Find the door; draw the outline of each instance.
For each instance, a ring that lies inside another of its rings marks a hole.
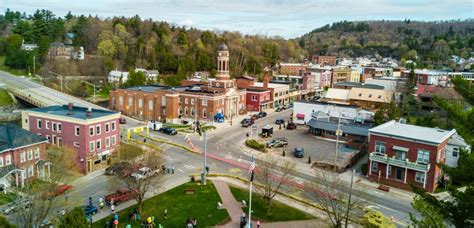
[[[403,180],[404,176],[404,172],[405,170],[401,168],[397,167],[396,169],[396,173],[395,178],[398,180]]]

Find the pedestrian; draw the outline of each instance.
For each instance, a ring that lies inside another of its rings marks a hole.
[[[102,212],[104,207],[104,202],[100,202],[99,205],[101,213]]]
[[[112,213],[115,213],[115,208],[114,204],[111,204],[111,207],[110,205]]]
[[[260,228],[260,222],[261,221],[257,220],[257,228]]]
[[[61,214],[63,217],[64,215],[65,217],[66,211],[63,207],[61,210]]]
[[[164,215],[163,213],[165,219],[167,219],[167,214],[168,212],[166,208],[164,211]]]
[[[89,205],[93,205],[92,197],[89,197]]]
[[[197,228],[197,219],[194,218],[193,221],[193,225],[192,223],[193,227],[193,228]]]
[[[132,228],[131,224],[128,224],[124,227],[127,228]]]
[[[119,220],[119,215],[118,214],[114,212],[114,220],[118,220],[117,221]]]
[[[175,172],[175,167],[173,165],[171,169],[172,173],[173,175]]]

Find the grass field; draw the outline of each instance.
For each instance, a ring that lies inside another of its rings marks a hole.
[[[267,214],[267,209],[263,197],[259,194],[254,193],[252,196],[252,218],[257,218],[261,220],[266,222],[289,221],[301,220],[316,219],[313,216],[297,209],[286,205],[275,200],[272,201],[271,212],[270,214]],[[230,189],[236,200],[240,202],[244,199],[248,204],[249,198],[249,191],[241,188],[230,186]],[[247,207],[244,211],[249,209]]]
[[[12,105],[11,104],[13,103],[13,99],[11,97],[5,89],[0,89],[0,106]]]
[[[166,227],[185,227],[187,218],[195,218],[200,227],[208,227],[216,225],[229,218],[228,212],[224,209],[217,209],[217,202],[222,202],[212,182],[208,182],[208,184],[201,189],[197,183],[190,182],[177,187],[152,198],[145,201],[143,207],[143,212],[141,215],[142,221],[145,221],[148,216],[154,216],[156,227],[160,224]],[[140,221],[128,221],[129,215],[135,208],[133,206],[119,212],[119,220],[120,224],[125,224],[130,223],[134,227],[140,227]],[[112,218],[110,216],[93,224],[93,227],[101,228],[108,221]],[[194,189],[196,194],[186,194],[185,189]],[[164,219],[163,213],[166,208],[168,211],[168,218]]]

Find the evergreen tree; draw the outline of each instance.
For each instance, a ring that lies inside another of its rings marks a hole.
[[[59,227],[62,228],[76,227],[80,228],[84,228],[89,227],[89,224],[82,208],[80,207],[75,207],[73,210],[66,214],[62,220],[61,221]]]

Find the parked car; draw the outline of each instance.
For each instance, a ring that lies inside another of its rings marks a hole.
[[[113,200],[114,205],[118,205],[120,203],[125,202],[132,199],[134,197],[137,192],[133,190],[124,187],[119,189],[114,193],[111,193],[105,196],[105,200],[108,205],[110,205]]]
[[[86,217],[89,216],[96,214],[97,212],[98,211],[96,206],[92,205],[86,205],[82,207],[84,211],[84,213]]]
[[[262,111],[258,113],[259,118],[262,118],[267,116],[267,113]]]
[[[284,109],[282,107],[278,107],[274,110],[277,112],[280,112]]]
[[[286,147],[288,144],[288,140],[285,138],[276,138],[271,140],[266,143],[266,147],[269,148]]]
[[[138,171],[131,174],[131,176],[137,179],[142,179],[157,175],[160,171],[160,169],[158,169],[152,170],[151,168],[147,167],[143,167],[138,170]]]
[[[131,176],[131,174],[138,171],[144,165],[139,164],[135,164],[133,165],[125,166],[124,168],[117,172],[120,176],[126,177]]]
[[[253,114],[251,117],[252,120],[256,120],[260,118],[259,114]]]
[[[159,132],[164,133],[170,135],[175,135],[177,134],[177,130],[172,128],[160,128]]]
[[[248,119],[242,123],[242,127],[248,127],[254,124],[254,120],[252,119]]]
[[[53,192],[49,192],[45,193],[45,197],[49,199],[50,199],[65,193],[67,191],[72,189],[73,187],[74,186],[63,184],[62,185],[58,185]]]
[[[283,119],[279,118],[280,119],[276,119],[275,122],[276,125],[284,124],[285,122]]]
[[[105,175],[115,175],[119,173],[125,168],[128,166],[130,166],[130,163],[128,162],[123,161],[121,162],[120,162],[113,164],[105,169]]]
[[[296,124],[293,122],[289,122],[287,126],[288,131],[289,130],[293,130],[297,128]]]
[[[31,205],[31,201],[28,199],[21,199],[11,203],[4,209],[3,213],[6,215],[8,215],[18,211],[28,209]]]
[[[126,124],[127,122],[125,118],[124,117],[120,117],[119,119],[119,123],[122,124]]]
[[[249,118],[246,118],[242,119],[243,120],[239,123],[242,124],[247,121],[251,121],[250,120]]]
[[[304,148],[299,147],[295,147],[297,148],[294,148],[294,156],[297,158],[303,158],[304,156]]]

